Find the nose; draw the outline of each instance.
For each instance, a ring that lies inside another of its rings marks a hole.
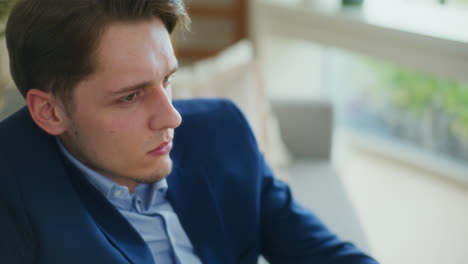
[[[172,129],[176,128],[181,124],[182,120],[180,113],[174,107],[172,104],[172,97],[170,89],[161,88],[156,91],[152,96],[153,97],[150,103],[149,107],[151,110],[151,117],[149,123],[150,130]]]

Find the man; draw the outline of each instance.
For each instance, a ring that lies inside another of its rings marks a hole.
[[[255,263],[261,253],[272,263],[377,263],[352,245],[339,240],[318,219],[295,203],[287,186],[274,178],[258,149],[247,122],[236,107],[224,100],[199,100],[171,102],[170,79],[178,67],[169,36],[177,25],[187,26],[188,19],[181,0],[22,0],[14,7],[7,24],[7,41],[13,79],[26,100],[27,106],[0,124],[0,162],[2,170],[0,192],[0,263]]]

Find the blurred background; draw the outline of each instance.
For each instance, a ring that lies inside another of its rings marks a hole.
[[[366,249],[382,263],[397,264],[408,263],[468,263],[468,246],[465,241],[468,234],[468,76],[468,0],[404,0],[400,1],[380,0],[360,1],[318,0],[192,0],[187,2],[194,23],[192,33],[181,36],[176,40],[179,57],[189,63],[219,52],[241,39],[249,39],[253,46],[254,59],[258,62],[265,94],[279,123],[281,137],[289,156],[288,168],[286,179],[290,182],[297,197],[321,217],[340,235]],[[330,142],[331,151],[318,153],[314,150],[328,147],[318,143]],[[330,160],[330,168],[325,168],[316,161]],[[274,157],[269,159],[271,163],[279,160]]]
[[[437,263],[466,264],[468,260],[468,168],[468,0],[185,0],[193,22],[191,32],[182,32],[173,36],[175,51],[182,66],[173,83],[175,98],[208,97],[226,97],[235,101],[249,118],[263,152],[279,177],[290,183],[297,198],[316,213],[339,235],[366,250],[379,261],[390,264]],[[8,77],[7,57],[3,46],[1,51],[0,104],[0,119],[4,118],[23,104]]]

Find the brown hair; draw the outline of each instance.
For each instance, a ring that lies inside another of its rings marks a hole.
[[[113,22],[124,21],[135,21],[156,18],[160,18],[169,32],[172,33],[177,25],[187,28],[190,22],[184,6],[183,0],[19,0],[13,9],[7,22],[6,33],[7,46],[10,58],[10,68],[13,80],[24,97],[30,89],[34,88],[49,92],[67,102],[71,103],[73,86],[94,72],[96,65],[93,56],[101,36],[106,27]]]

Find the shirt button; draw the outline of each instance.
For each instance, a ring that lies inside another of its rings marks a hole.
[[[116,190],[116,192],[115,190],[113,194],[114,196],[115,197],[119,197],[122,193],[122,191],[120,190]]]

